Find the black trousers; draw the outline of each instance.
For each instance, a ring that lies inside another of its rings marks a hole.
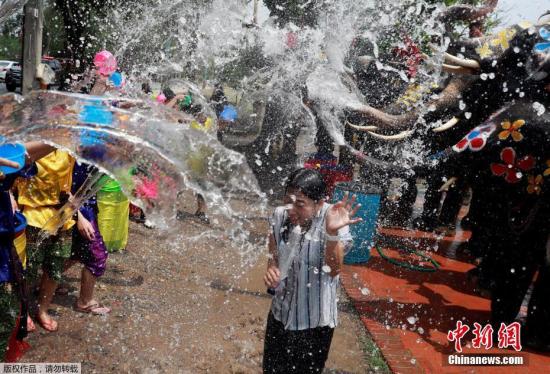
[[[268,318],[266,330],[264,347],[263,368],[263,373],[298,373],[302,374],[313,373],[322,373],[329,352],[334,330],[333,328],[327,327],[321,327],[310,329],[295,331],[285,330],[283,324],[275,319],[270,311]]]

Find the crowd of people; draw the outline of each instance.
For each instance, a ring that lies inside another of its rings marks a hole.
[[[16,361],[20,353],[17,347],[28,333],[36,330],[35,323],[51,333],[58,331],[58,322],[49,312],[54,295],[68,292],[68,286],[62,283],[64,273],[78,262],[82,265],[79,294],[73,306],[75,312],[108,315],[111,309],[94,299],[94,290],[97,279],[105,273],[109,253],[124,250],[128,240],[128,223],[133,209],[116,181],[104,174],[100,179],[101,189],[87,200],[80,203],[75,214],[59,224],[59,213],[66,204],[71,204],[75,195],[91,176],[96,176],[99,172],[95,166],[78,161],[69,153],[39,142],[25,143],[26,157],[24,166],[0,157],[0,165],[14,168],[1,175],[0,225],[1,229],[0,300],[0,355],[6,361]],[[269,243],[271,258],[265,280],[274,295],[266,333],[264,368],[265,372],[305,372],[322,370],[329,351],[333,331],[337,324],[336,291],[344,254],[351,242],[348,225],[361,221],[353,217],[359,207],[350,197],[334,205],[325,202],[326,186],[320,172],[308,169],[300,169],[290,175],[285,190],[284,207],[275,209]],[[206,132],[213,127],[213,119],[205,114],[201,105],[193,101],[190,93],[174,93],[168,86],[154,99],[167,107],[188,113],[195,118],[189,126]],[[217,138],[222,138],[224,128],[233,124],[238,115],[236,108],[228,103],[221,87],[216,87],[212,99],[218,126]],[[287,297],[296,291],[305,289],[304,277],[314,277],[315,303],[319,307],[304,315],[304,301]],[[110,87],[99,74],[85,84],[77,85],[78,90],[102,96]],[[202,223],[209,224],[204,196],[197,194],[197,208],[195,215]],[[313,232],[321,240],[304,239],[308,232]],[[149,85],[143,85],[143,92],[150,94]],[[296,235],[300,236],[300,248],[296,247]],[[61,227],[52,234],[56,225]],[[290,351],[291,357],[284,356]]]
[[[64,272],[79,261],[82,265],[80,292],[74,306],[74,311],[102,315],[110,313],[110,309],[100,304],[93,297],[96,280],[104,274],[109,252],[121,250],[126,246],[128,231],[128,200],[112,209],[104,208],[111,203],[103,194],[116,187],[116,182],[104,176],[104,187],[97,195],[82,203],[74,216],[64,222],[58,232],[53,235],[45,235],[46,231],[54,225],[59,210],[70,201],[89,175],[97,170],[93,166],[78,162],[69,154],[45,144],[32,142],[25,144],[27,155],[25,166],[4,159],[0,160],[3,165],[12,167],[15,171],[0,175],[2,190],[1,223],[2,236],[1,271],[2,328],[0,332],[1,355],[5,357],[9,339],[18,319],[18,331],[31,332],[36,330],[35,321],[45,330],[51,332],[57,331],[58,323],[48,312],[54,294],[64,292],[64,286],[60,284]],[[121,210],[126,213],[124,222],[119,219]],[[113,220],[124,228],[111,225]]]

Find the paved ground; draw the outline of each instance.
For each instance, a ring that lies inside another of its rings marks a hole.
[[[130,372],[135,373],[260,373],[261,369],[264,329],[270,301],[262,281],[265,257],[246,267],[240,255],[232,249],[229,241],[205,238],[199,242],[188,244],[173,236],[165,236],[136,224],[131,224],[129,250],[110,257],[107,274],[98,283],[97,298],[114,309],[110,316],[102,317],[80,314],[71,310],[77,295],[79,269],[72,269],[66,278],[73,290],[68,296],[56,296],[53,304],[61,327],[57,333],[46,333],[41,328],[28,339],[33,348],[24,357],[25,362],[82,362],[84,373]],[[342,294],[341,324],[336,332],[327,366],[332,373],[364,373],[369,371],[364,352],[364,329],[350,304]],[[186,220],[173,229],[184,237],[204,231],[204,226],[192,220]],[[266,222],[259,219],[254,229],[261,238],[266,227]]]
[[[527,350],[520,352],[525,364],[519,367],[499,367],[449,366],[445,364],[448,354],[454,353],[454,343],[449,343],[447,336],[448,330],[454,330],[458,319],[472,328],[475,321],[485,326],[490,316],[490,300],[479,295],[467,278],[466,272],[474,267],[472,260],[461,248],[460,244],[469,238],[468,233],[460,232],[454,237],[435,238],[434,234],[397,230],[383,230],[384,235],[400,239],[396,242],[409,247],[416,245],[422,248],[431,248],[430,254],[442,267],[435,273],[413,271],[397,267],[380,257],[374,250],[368,264],[346,266],[342,279],[346,290],[352,299],[367,329],[381,350],[391,369],[396,373],[493,373],[497,374],[512,373],[547,373],[550,366],[550,354],[543,354]],[[513,349],[494,349],[488,350],[472,348],[470,343],[473,336],[471,332],[463,339],[464,353],[517,354]],[[385,245],[383,250],[387,256],[397,259],[401,257],[395,245]]]

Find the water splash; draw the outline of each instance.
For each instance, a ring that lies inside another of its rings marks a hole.
[[[233,224],[228,227],[225,235],[243,246],[243,251],[250,246],[246,227],[247,217],[265,215],[263,195],[257,187],[255,178],[248,169],[242,155],[226,149],[210,134],[190,126],[192,118],[181,113],[175,113],[150,102],[120,98],[104,98],[55,92],[36,92],[22,100],[4,104],[4,110],[10,111],[11,115],[1,122],[1,131],[8,141],[24,141],[41,140],[51,143],[68,151],[78,159],[94,165],[120,182],[122,189],[133,202],[143,208],[148,218],[161,228],[168,228],[173,224],[179,210],[199,193],[205,197],[212,214],[227,217]],[[71,212],[97,188],[92,181],[81,199],[68,204],[59,212],[58,221],[72,216]],[[256,201],[253,205],[243,203],[243,197]],[[129,110],[117,108],[129,104],[133,107]],[[52,230],[59,226],[59,222],[52,223]]]

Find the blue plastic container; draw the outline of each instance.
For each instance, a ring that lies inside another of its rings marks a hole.
[[[0,157],[13,161],[19,164],[20,166],[19,168],[15,168],[4,166],[0,166],[0,170],[4,174],[9,174],[14,173],[22,169],[25,163],[25,155],[26,149],[23,144],[17,143],[8,143],[0,146]]]
[[[371,249],[374,243],[381,197],[380,189],[363,185],[356,182],[341,182],[336,184],[333,198],[333,202],[341,200],[347,191],[350,195],[356,195],[356,202],[362,205],[355,216],[362,218],[362,222],[350,226],[350,230],[353,237],[353,246],[344,258],[344,263],[349,264],[365,263],[369,260]]]
[[[101,105],[85,105],[82,110],[79,118],[82,123],[99,125],[104,126],[111,126],[113,122],[113,113],[105,107]],[[80,145],[86,147],[92,147],[104,144],[104,137],[105,135],[98,131],[85,129],[81,131],[80,138]]]
[[[19,234],[26,229],[27,225],[27,221],[25,217],[22,213],[19,212],[15,212],[15,222],[16,228],[15,226],[14,232],[16,235]]]
[[[124,80],[124,79],[121,73],[119,72],[114,72],[109,78],[109,79],[116,88],[118,88],[122,87]]]

